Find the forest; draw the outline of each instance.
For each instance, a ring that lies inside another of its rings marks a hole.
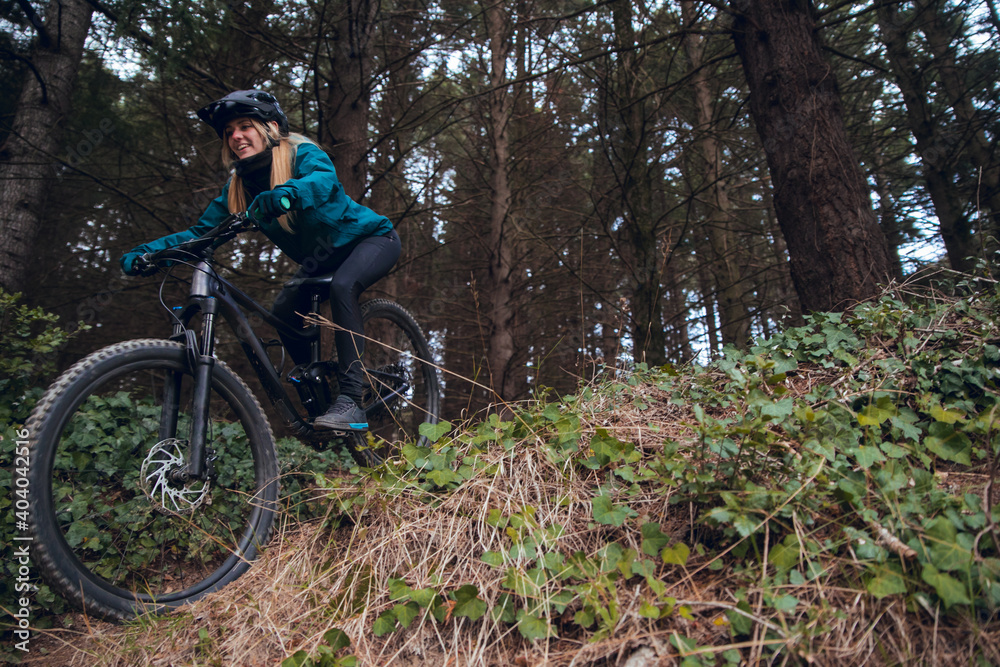
[[[0,80],[9,94],[0,101],[0,285],[69,321],[90,325],[64,351],[63,366],[106,343],[165,333],[168,319],[158,299],[159,280],[122,277],[117,259],[133,246],[191,226],[226,180],[216,136],[193,111],[231,90],[258,88],[274,92],[290,115],[292,130],[312,138],[330,153],[348,194],[391,219],[403,238],[403,255],[391,274],[368,293],[396,298],[420,321],[446,374],[445,417],[552,388],[562,391],[614,364],[707,362],[729,344],[742,348],[811,312],[843,309],[928,266],[968,273],[994,249],[1000,204],[997,77],[1000,18],[994,1],[765,2],[590,0],[475,2],[461,0],[185,2],[141,3],[124,0],[5,1]],[[267,304],[296,267],[260,235],[230,245],[226,262],[236,283]]]
[[[0,232],[0,485],[13,490],[31,464],[5,465],[52,409],[41,389],[87,353],[123,340],[166,337],[186,280],[122,276],[118,257],[141,243],[191,227],[228,179],[216,133],[195,111],[232,90],[263,89],[279,98],[292,126],[327,151],[349,196],[389,218],[402,237],[402,258],[365,296],[396,300],[415,316],[426,335],[445,390],[440,420],[377,467],[358,466],[337,450],[310,450],[274,419],[283,506],[271,543],[243,581],[158,620],[94,626],[43,583],[32,592],[34,655],[0,654],[41,664],[551,664],[996,664],[1000,659],[1000,533],[998,388],[1000,299],[995,267],[1000,235],[1000,3],[995,0],[549,0],[255,0],[245,3],[211,0],[0,0]],[[259,232],[223,245],[216,254],[228,280],[268,305],[298,267]],[[110,404],[93,411],[94,471],[116,475],[131,432]],[[190,530],[134,547],[142,555],[203,541],[177,569],[210,562],[213,545]],[[232,333],[220,330],[217,354],[245,379],[255,375]],[[75,509],[65,537],[86,550],[97,523]],[[9,558],[0,581],[0,606],[13,616],[17,563]],[[4,541],[22,530],[13,492],[0,497]],[[65,502],[83,506],[92,491],[83,477]],[[245,440],[234,426],[218,435],[224,450]]]

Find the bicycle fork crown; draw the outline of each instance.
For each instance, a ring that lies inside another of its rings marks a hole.
[[[195,266],[192,278],[190,293],[191,296],[199,296],[206,297],[211,295],[214,281],[211,268],[207,262],[202,261]]]

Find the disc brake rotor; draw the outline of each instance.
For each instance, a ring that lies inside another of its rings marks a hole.
[[[167,514],[190,514],[207,499],[211,483],[206,480],[191,480],[183,484],[179,484],[171,479],[171,472],[182,469],[187,465],[183,449],[187,445],[186,441],[173,438],[168,438],[158,443],[152,448],[142,464],[140,476],[140,486],[157,511]]]

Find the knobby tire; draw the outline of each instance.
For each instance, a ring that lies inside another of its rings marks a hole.
[[[362,359],[366,372],[366,384],[361,406],[369,412],[369,433],[349,434],[347,444],[352,456],[359,465],[370,467],[393,455],[399,443],[405,440],[425,444],[427,439],[419,433],[421,423],[436,424],[440,418],[441,390],[437,373],[427,340],[413,316],[399,304],[385,299],[373,299],[363,303],[361,307],[366,339]],[[404,378],[408,388],[396,395],[391,395],[396,388],[380,380],[379,369],[390,370],[390,375]],[[379,404],[379,394],[391,397]]]
[[[29,524],[33,563],[53,589],[86,612],[114,621],[187,604],[232,582],[247,570],[270,536],[277,507],[278,471],[273,434],[262,408],[246,384],[221,361],[214,361],[208,443],[215,453],[215,478],[207,485],[166,483],[170,467],[183,458],[188,415],[184,410],[191,382],[187,352],[180,343],[152,339],[121,342],[89,355],[61,375],[40,400],[26,424],[30,441],[29,491],[32,508]],[[174,392],[181,407],[173,411],[162,409],[163,396]],[[174,425],[165,427],[165,415],[172,412]],[[166,391],[161,385],[180,388]]]

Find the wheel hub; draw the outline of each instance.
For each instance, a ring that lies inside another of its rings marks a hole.
[[[181,484],[176,480],[180,477],[179,472],[184,470],[187,464],[184,451],[187,441],[172,438],[168,438],[154,445],[143,462],[140,474],[140,486],[156,510],[165,514],[190,514],[207,499],[211,483],[207,480],[189,479]]]

